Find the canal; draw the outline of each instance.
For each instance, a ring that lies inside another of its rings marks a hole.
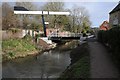
[[[28,56],[24,58],[20,58],[12,60],[9,61],[2,64],[2,71],[3,69],[2,74],[3,78],[58,78],[60,75],[69,65],[71,61],[70,56],[70,51],[71,50],[62,52],[59,50],[49,50],[51,51],[44,52],[36,56]]]

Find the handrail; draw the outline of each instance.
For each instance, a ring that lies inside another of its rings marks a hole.
[[[81,33],[66,33],[64,34],[57,33],[53,34],[49,34],[48,37],[80,37],[81,35]]]

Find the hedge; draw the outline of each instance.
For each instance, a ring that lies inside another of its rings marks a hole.
[[[113,58],[115,61],[115,62],[118,66],[120,69],[120,26],[116,26],[118,27],[114,27],[109,30],[105,31],[101,30],[98,32],[98,41],[99,41],[109,47],[110,51],[112,51],[111,54]]]

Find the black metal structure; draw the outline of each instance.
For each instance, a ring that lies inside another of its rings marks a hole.
[[[14,11],[29,11],[29,10],[23,7],[19,6],[14,6]]]
[[[19,6],[14,6],[14,11],[29,11],[29,10],[23,7]],[[42,15],[42,20],[44,32],[44,37],[46,37],[46,25],[45,24],[44,15]],[[43,11],[42,12],[43,14]]]

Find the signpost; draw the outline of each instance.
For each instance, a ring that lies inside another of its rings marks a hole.
[[[62,12],[48,11],[30,11],[23,7],[17,6],[15,6],[14,9],[14,14],[28,14],[33,15],[31,14],[41,15],[42,17],[43,27],[44,31],[44,35],[46,38],[46,27],[44,17],[44,15],[70,15],[70,12]]]

